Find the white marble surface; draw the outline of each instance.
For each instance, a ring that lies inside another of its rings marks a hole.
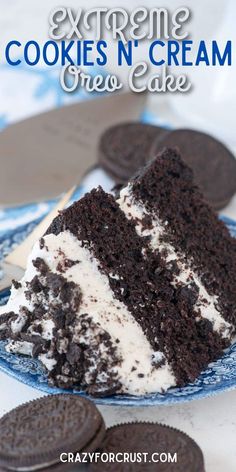
[[[206,465],[206,472],[235,472],[236,468],[236,449],[235,445],[236,431],[236,391],[232,391],[215,397],[175,406],[165,406],[138,408],[116,407],[99,407],[102,413],[108,426],[122,422],[133,421],[156,421],[173,426],[184,431],[197,441],[204,453]],[[26,386],[0,372],[0,417],[8,411],[24,402],[40,397],[42,393]]]

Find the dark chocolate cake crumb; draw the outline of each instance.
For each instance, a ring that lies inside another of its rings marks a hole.
[[[37,259],[33,261],[33,263],[34,267],[43,275],[44,275],[48,272],[48,268],[47,264],[43,259],[38,257],[39,258],[35,258]]]
[[[131,320],[139,325],[151,351],[148,368],[154,376],[159,373],[154,370],[169,367],[172,379],[167,385],[184,385],[195,380],[202,371],[222,354],[236,332],[236,280],[233,276],[236,272],[236,242],[203,199],[201,194],[193,182],[192,171],[183,163],[176,150],[166,150],[139,175],[135,177],[119,201],[101,189],[93,190],[54,219],[43,239],[49,234],[57,235],[65,231],[72,234],[72,239],[81,254],[81,274],[79,257],[75,250],[74,261],[67,257],[66,247],[57,251],[51,267],[56,266],[56,271],[51,270],[42,256],[32,261],[36,271],[32,280],[24,283],[28,308],[21,306],[17,315],[12,312],[1,325],[1,334],[14,342],[28,342],[27,348],[46,365],[50,384],[63,388],[83,389],[94,396],[103,396],[129,390],[117,372],[126,359],[122,352],[123,346],[116,337],[123,341],[118,329],[114,339],[103,327],[103,313],[99,306],[101,293],[92,292],[89,296],[93,305],[98,299],[99,322],[95,320],[87,298],[86,287],[82,281],[89,260],[88,277],[98,270],[104,287],[110,288],[109,297],[122,303]],[[146,370],[137,354],[137,361],[131,360],[131,368],[137,385],[145,384]],[[121,304],[117,309],[117,328],[125,328],[126,323]],[[207,309],[218,309],[221,318],[209,321]],[[66,272],[77,263],[75,282]],[[127,216],[122,208],[123,202],[122,198],[126,198]],[[11,320],[15,321],[13,330]],[[81,280],[81,288],[77,281]],[[139,218],[131,216],[138,214]]]
[[[42,236],[39,241],[39,245],[40,249],[43,249],[45,246],[45,240]]]
[[[22,287],[21,283],[13,279],[12,282],[13,287],[17,290],[18,289]]]
[[[4,340],[8,338],[10,335],[10,322],[14,320],[16,317],[15,313],[13,312],[9,312],[7,313],[3,313],[5,314],[1,315],[0,335],[0,340]]]
[[[47,232],[58,234],[64,230],[69,230],[91,251],[99,262],[100,269],[108,277],[110,286],[117,299],[124,303],[142,328],[154,350],[163,352],[168,362],[172,367],[179,386],[194,380],[207,365],[218,357],[228,345],[230,341],[214,331],[212,324],[205,319],[197,320],[198,313],[193,306],[199,291],[193,282],[184,289],[173,283],[179,271],[174,261],[166,265],[165,255],[149,249],[149,237],[139,237],[135,228],[136,221],[127,219],[114,198],[100,188],[92,191],[56,218]],[[166,212],[162,216],[164,221],[176,222],[174,235],[167,235],[167,241],[174,242],[177,233],[181,239],[178,243],[178,250],[185,250],[189,246],[188,256],[192,256],[192,241],[196,241],[197,250],[199,254],[199,242],[191,226],[186,244],[185,229],[194,218],[194,213],[182,212],[182,200],[188,202],[188,195],[179,195],[177,201],[173,196],[173,202],[168,200],[168,186],[171,185],[171,195],[177,195],[182,187],[191,194],[196,195],[200,208],[197,208],[201,215],[205,212],[219,230],[221,237],[229,238],[230,249],[232,252],[232,240],[227,231],[204,202],[192,182],[192,172],[174,153],[169,154],[161,156],[154,164],[152,168],[134,181],[134,194],[137,199],[141,199],[149,210],[158,212],[159,202],[162,202],[161,209]],[[146,225],[150,227],[150,219],[145,219]],[[196,230],[201,240],[201,229]],[[116,278],[112,277],[112,273],[118,274]],[[146,257],[142,257],[144,249]],[[161,182],[158,183],[159,173]],[[180,220],[180,228],[177,227]],[[123,231],[117,231],[118,227]]]
[[[236,239],[231,237],[228,230],[223,222],[219,220],[214,212],[204,200],[198,188],[193,183],[193,173],[187,165],[181,160],[180,156],[176,150],[166,149],[143,171],[141,176],[136,177],[133,183],[132,190],[137,202],[142,201],[148,211],[154,214],[158,214],[161,220],[169,223],[165,228],[165,242],[169,243],[186,255],[187,260],[192,262],[192,266],[204,284],[210,294],[220,296],[221,310],[225,319],[236,327],[236,277],[229,277],[229,273],[236,274]]]
[[[79,264],[80,261],[78,260],[72,260],[67,258],[63,258],[63,260],[57,264],[57,271],[63,273],[64,273],[70,268],[77,264]]]
[[[24,321],[18,334],[11,332],[11,322],[18,317],[13,311],[2,316],[7,328],[0,330],[0,337],[6,338],[6,330],[8,330],[7,336],[17,341],[24,341],[32,344],[32,355],[36,358],[45,353],[54,363],[54,367],[48,373],[49,384],[62,388],[72,388],[83,389],[93,396],[105,396],[115,393],[120,387],[118,376],[116,372],[116,367],[120,361],[116,348],[111,341],[110,335],[99,325],[93,322],[90,316],[85,313],[78,318],[76,316],[82,297],[80,289],[73,281],[69,282],[61,275],[51,272],[43,259],[37,258],[33,263],[39,273],[27,285],[26,297],[30,300],[34,307],[31,312],[25,307],[20,308]],[[48,320],[54,320],[53,339],[44,339],[43,325]],[[82,335],[83,342],[80,341]]]
[[[164,135],[157,137],[153,144],[150,154],[151,159],[166,147],[171,148],[177,148],[180,152],[182,158],[193,171],[195,181],[203,193],[207,201],[217,210],[225,207],[236,192],[236,159],[232,152],[228,149],[220,142],[210,135],[195,130],[187,129],[171,130]]]

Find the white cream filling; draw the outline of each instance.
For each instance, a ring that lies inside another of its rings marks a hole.
[[[95,323],[99,323],[103,329],[107,331],[111,337],[113,343],[116,347],[118,355],[122,358],[121,364],[117,366],[117,373],[122,386],[122,392],[139,395],[147,393],[164,391],[177,383],[171,368],[166,361],[160,368],[152,366],[153,360],[165,358],[162,352],[154,352],[142,329],[124,304],[115,298],[109,284],[108,277],[100,272],[98,262],[86,248],[81,246],[81,242],[68,231],[65,231],[56,236],[52,234],[45,236],[45,248],[40,248],[39,243],[36,243],[29,258],[25,275],[21,281],[22,287],[16,290],[13,286],[9,301],[5,310],[18,313],[21,306],[32,309],[31,302],[25,298],[26,282],[31,280],[38,273],[32,263],[37,257],[44,259],[51,270],[58,273],[57,266],[62,258],[62,251],[67,259],[79,260],[79,263],[69,268],[63,275],[68,281],[73,281],[80,286],[82,293],[82,301],[78,313],[78,318],[81,314],[88,313]],[[40,356],[42,363],[50,370],[53,366],[53,359],[44,354]],[[47,320],[43,328],[45,332],[50,331]],[[21,326],[14,322],[14,326]],[[138,377],[141,373],[144,377]],[[119,344],[115,343],[118,338]]]
[[[134,201],[132,194],[132,186],[130,185],[121,190],[120,199],[117,201],[121,209],[125,214],[128,219],[136,219],[137,222],[135,227],[138,235],[142,237],[149,236],[150,238],[150,246],[154,252],[157,248],[160,251],[165,250],[167,253],[167,262],[175,260],[180,271],[179,275],[175,279],[174,284],[179,282],[185,285],[192,281],[196,284],[199,289],[199,294],[198,299],[195,305],[195,309],[200,312],[200,316],[209,320],[213,324],[213,329],[222,335],[222,337],[229,337],[232,327],[221,315],[216,306],[218,301],[218,297],[209,294],[198,276],[186,262],[186,258],[184,254],[177,252],[171,244],[159,240],[165,233],[165,229],[169,222],[163,222],[155,216],[155,218],[145,209],[144,205],[138,204]],[[152,218],[152,229],[144,229],[143,226],[142,221],[146,215]]]
[[[20,467],[14,468],[14,469],[8,466],[8,470],[10,470],[20,472],[28,472],[39,471],[47,467],[54,465],[58,464],[57,465],[61,464],[61,462],[59,463],[56,461],[52,461],[50,462],[44,463],[39,465],[27,467]]]

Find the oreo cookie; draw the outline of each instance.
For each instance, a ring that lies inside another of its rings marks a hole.
[[[119,454],[118,458],[119,462],[105,462],[103,461],[91,463],[90,470],[96,472],[150,472],[154,471],[167,472],[205,472],[204,461],[203,455],[198,445],[188,436],[184,433],[171,427],[152,423],[131,423],[118,425],[108,429],[101,448],[99,449],[100,453],[104,453],[104,458],[109,453],[115,457],[118,452]],[[121,460],[123,453],[128,453],[130,458],[130,462]]]
[[[100,138],[98,156],[98,163],[110,176],[115,182],[121,184],[126,182],[139,168],[143,167],[149,158],[150,150],[154,140],[164,136],[168,131],[163,128],[151,125],[134,122],[128,122],[108,128]]]
[[[163,136],[158,136],[155,141],[150,151],[150,158],[154,157],[164,148],[178,148],[182,157],[185,161],[192,169],[194,173],[195,181],[203,193],[207,201],[212,205],[215,211],[225,207],[236,192],[236,160],[233,155],[221,142],[209,135],[198,131],[187,129],[178,129],[167,133]]]
[[[41,470],[55,472],[72,470],[74,464],[60,462],[60,457],[61,453],[93,452],[100,446],[105,434],[105,425],[103,419],[95,405],[91,402],[78,396],[64,394],[45,397],[36,400],[22,405],[8,413],[0,419],[0,470]]]

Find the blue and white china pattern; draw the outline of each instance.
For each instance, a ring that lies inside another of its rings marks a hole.
[[[118,405],[137,406],[180,403],[215,395],[224,391],[236,388],[236,341],[226,352],[223,357],[209,366],[194,383],[192,383],[183,388],[173,388],[164,394],[157,393],[138,397],[124,395],[122,396],[113,396],[105,398],[95,399],[97,403],[109,405]],[[21,355],[15,355],[7,353],[4,348],[5,343],[1,340],[0,345],[0,370],[28,385],[34,387],[47,393],[58,393],[64,391],[56,388],[52,388],[48,386],[43,368],[38,361]],[[6,254],[18,243],[25,238],[42,216],[44,213],[34,221],[28,222],[13,229],[8,229],[0,233],[0,259]],[[0,214],[0,227],[4,228],[4,220],[9,221],[12,217],[20,222],[24,221],[19,217],[19,221],[17,215],[17,208],[6,210]],[[224,218],[225,222],[233,235],[236,237],[236,222],[228,218]],[[40,214],[42,204],[33,204],[33,208],[37,216]],[[6,303],[8,293],[1,293],[0,300],[0,304]],[[77,189],[74,197],[77,198],[83,193],[82,189]],[[52,202],[44,204],[50,208]],[[74,391],[77,394],[86,395],[82,392]],[[22,208],[18,211],[23,215]],[[30,210],[30,204],[26,207]]]

